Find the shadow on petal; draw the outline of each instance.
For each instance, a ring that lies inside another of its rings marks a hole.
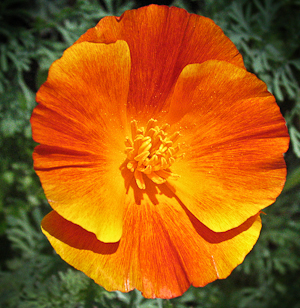
[[[159,199],[158,195],[164,195],[169,198],[175,197],[174,193],[170,189],[166,188],[166,184],[156,184],[145,175],[142,175],[147,189],[140,189],[137,185],[133,173],[126,167],[128,160],[126,160],[120,167],[121,172],[124,179],[124,184],[126,188],[127,194],[130,188],[133,190],[134,200],[137,205],[141,205],[144,199],[146,194],[153,205],[159,205]]]
[[[161,185],[161,192],[167,196],[170,196],[171,193],[177,201],[180,205],[188,217],[193,226],[198,234],[206,241],[214,244],[229,240],[241,233],[248,230],[254,223],[257,219],[260,214],[260,212],[253,216],[248,218],[244,223],[237,227],[224,232],[217,232],[213,231],[206,226],[200,221],[191,213],[180,199],[176,196],[175,192],[175,188],[171,187],[167,184],[168,185]]]
[[[198,234],[206,241],[210,243],[215,244],[230,240],[239,234],[248,230],[255,222],[260,213],[257,214],[249,218],[242,224],[240,226],[224,232],[215,232],[210,229],[207,227],[202,223],[179,201],[181,204],[186,213]]]
[[[77,249],[84,250],[89,250],[95,253],[100,254],[112,254],[116,252],[119,246],[119,242],[113,243],[106,243],[99,241],[93,233],[87,231],[81,227],[65,219],[56,212],[53,211],[46,215],[42,221],[42,228],[47,232],[60,241],[65,243],[70,246]]]

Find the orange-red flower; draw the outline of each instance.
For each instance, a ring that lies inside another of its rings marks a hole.
[[[38,105],[32,115],[33,138],[39,143],[34,152],[34,167],[41,180],[47,199],[54,210],[43,219],[42,229],[57,252],[64,260],[85,273],[108,290],[129,291],[136,287],[146,297],[170,298],[181,295],[190,285],[203,286],[217,279],[226,278],[252,248],[261,230],[260,211],[272,203],[281,191],[285,181],[286,171],[283,155],[287,148],[289,139],[285,123],[273,96],[268,92],[265,84],[245,69],[242,58],[233,44],[210,19],[188,13],[183,9],[152,5],[126,12],[120,17],[104,17],[96,27],[88,31],[51,66],[48,78],[37,94]]]

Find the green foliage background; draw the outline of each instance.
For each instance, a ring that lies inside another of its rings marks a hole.
[[[233,41],[243,55],[247,68],[267,83],[270,91],[274,94],[287,122],[291,138],[291,145],[286,157],[288,168],[288,177],[285,189],[274,205],[264,211],[269,215],[263,215],[263,229],[257,245],[228,279],[214,282],[203,288],[191,288],[181,297],[171,300],[145,300],[137,290],[126,294],[118,292],[107,292],[83,274],[70,267],[57,256],[40,230],[40,220],[50,210],[37,177],[32,168],[32,153],[35,145],[31,138],[30,116],[35,104],[35,93],[40,85],[45,81],[50,64],[82,34],[106,15],[121,15],[125,10],[149,4],[149,1],[119,0],[1,0],[0,5],[0,209],[0,307],[36,308],[145,307],[253,308],[300,308],[300,164],[300,93],[299,89],[300,65],[300,0],[202,0],[188,0],[162,1],[158,4],[174,5],[186,8],[189,12],[211,17]]]

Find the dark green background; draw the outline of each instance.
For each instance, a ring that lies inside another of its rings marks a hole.
[[[40,230],[40,220],[50,210],[37,177],[32,168],[32,152],[35,145],[31,138],[30,116],[35,104],[35,93],[46,78],[49,67],[77,38],[106,15],[120,15],[125,10],[149,4],[149,1],[106,1],[89,0],[85,1],[15,0],[0,0],[0,7],[0,212],[0,307],[34,308],[135,307],[195,307],[212,308],[216,307],[261,308],[300,308],[300,205],[300,161],[300,93],[299,89],[300,63],[300,0],[295,0],[219,1],[199,1],[187,0],[163,1],[154,3],[180,6],[191,12],[211,17],[233,41],[243,55],[247,68],[266,82],[270,90],[275,96],[288,125],[291,137],[291,146],[285,157],[288,168],[288,179],[284,190],[274,205],[265,210],[268,215],[262,215],[263,227],[260,238],[252,251],[228,279],[214,282],[204,288],[192,288],[181,297],[171,300],[146,300],[136,291],[125,294],[118,292],[107,292],[84,275],[71,268],[57,256]]]

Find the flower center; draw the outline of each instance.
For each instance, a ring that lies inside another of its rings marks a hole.
[[[180,149],[180,144],[175,145],[180,135],[178,131],[169,136],[166,132],[170,126],[166,124],[160,127],[156,125],[157,121],[158,120],[150,119],[147,124],[146,128],[142,127],[138,128],[137,123],[134,119],[131,123],[131,127],[132,141],[128,136],[125,141],[127,158],[128,160],[127,167],[134,175],[137,186],[141,189],[145,189],[145,184],[143,174],[157,184],[162,184],[169,178],[176,179],[180,177],[180,176],[171,172],[169,168],[175,161],[184,156],[184,154],[177,154]]]

